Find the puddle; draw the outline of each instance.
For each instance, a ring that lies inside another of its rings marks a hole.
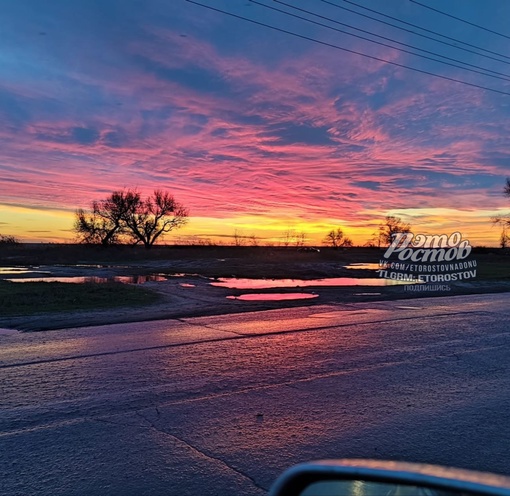
[[[202,278],[209,279],[209,278],[200,274],[196,273],[174,273],[172,274],[168,274],[167,278],[168,277],[174,277],[178,278],[191,277],[198,277]]]
[[[193,288],[197,286],[195,284],[185,283],[180,283],[180,286],[184,288]]]
[[[17,278],[5,279],[8,281],[17,283],[38,282],[50,282],[73,283],[79,284],[88,283],[98,283],[119,282],[129,284],[142,284],[146,282],[154,282],[167,281],[167,277],[159,275],[138,275],[136,276],[119,276],[105,277],[83,276],[61,277],[41,277]]]
[[[56,264],[56,266],[61,267],[68,267],[75,268],[73,267],[95,268],[99,268],[97,269],[105,268],[126,269],[132,268],[128,265],[102,264],[88,264],[82,263],[84,264]]]
[[[319,296],[318,294],[302,293],[254,293],[250,294],[245,294],[238,296],[227,296],[226,299],[231,299],[247,301],[278,301],[287,300],[308,299],[315,298]]]
[[[381,268],[379,264],[380,263],[354,263],[344,266],[344,268],[349,269],[357,269],[374,270],[378,270]]]
[[[38,267],[31,267],[33,268],[25,267],[0,267],[0,275],[12,275],[21,274],[25,273],[38,272]]]
[[[173,278],[197,277],[210,279],[197,273],[180,273],[170,274],[154,273],[146,275],[112,276],[51,276],[50,272],[37,270],[39,269],[35,267],[0,267],[0,276],[22,276],[2,279],[7,281],[19,283],[34,282],[55,282],[80,284],[87,283],[98,283],[119,282],[129,284],[142,284],[148,282],[159,282],[166,281]],[[122,266],[90,265],[80,264],[82,265],[73,265],[68,267],[104,268],[109,267],[122,268]],[[184,285],[184,283],[180,286],[187,287],[195,287],[192,285]],[[23,277],[23,274],[29,274],[29,277]]]
[[[335,287],[342,286],[383,286],[407,284],[412,284],[411,282],[390,280],[382,278],[354,278],[341,277],[337,278],[330,278],[310,280],[290,279],[256,279],[234,278],[220,278],[216,281],[209,284],[220,287],[232,289],[262,289],[281,288],[304,287],[329,286]]]

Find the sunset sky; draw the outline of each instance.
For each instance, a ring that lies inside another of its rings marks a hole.
[[[411,223],[415,232],[435,234],[459,231],[475,245],[498,245],[500,231],[490,223],[491,216],[510,211],[510,201],[501,194],[510,168],[510,0],[388,0],[256,0],[196,0],[203,4],[288,31],[282,32],[182,0],[22,0],[4,3],[1,16],[0,131],[0,232],[28,241],[71,242],[74,211],[121,188],[136,188],[146,195],[158,187],[169,191],[190,209],[190,225],[166,238],[167,243],[193,236],[231,243],[234,232],[275,243],[290,229],[306,233],[309,244],[319,244],[329,229],[340,227],[358,244],[365,244],[385,215],[396,215]],[[390,45],[415,53],[447,62],[439,63],[336,31],[345,31]],[[489,32],[429,9],[424,4],[495,31]],[[279,9],[326,25],[321,26],[271,9]],[[457,79],[501,93],[466,85],[443,78]],[[466,71],[452,64],[468,67],[483,74]],[[410,70],[404,65],[445,78]],[[446,45],[414,33],[443,40]],[[369,17],[402,27],[398,29]]]

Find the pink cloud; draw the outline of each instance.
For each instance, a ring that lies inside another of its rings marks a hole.
[[[421,204],[468,209],[474,200],[487,203],[487,190],[474,185],[467,196],[455,187],[455,179],[471,174],[501,174],[504,167],[485,158],[488,143],[503,153],[507,150],[508,121],[500,117],[481,126],[478,114],[490,119],[495,111],[487,107],[487,97],[477,90],[458,91],[457,85],[416,75],[410,79],[418,85],[407,85],[405,72],[379,62],[313,46],[301,56],[275,65],[265,64],[240,56],[223,56],[210,43],[162,30],[153,31],[156,40],[129,44],[129,53],[155,65],[152,72],[136,66],[100,67],[88,74],[75,73],[72,77],[84,88],[94,87],[105,95],[105,106],[96,105],[92,114],[78,104],[65,109],[65,115],[52,118],[38,110],[20,134],[4,127],[0,135],[6,144],[2,157],[12,168],[3,170],[0,185],[7,201],[74,208],[117,188],[136,186],[145,192],[159,186],[172,190],[197,215],[229,218],[233,215],[269,215],[307,219],[340,218],[355,222],[365,221],[361,212],[372,209],[382,210]],[[179,70],[191,65],[221,78],[230,93],[201,91],[164,77],[165,70]],[[58,89],[21,87],[17,93],[26,98],[56,98]],[[79,143],[76,129],[89,130],[90,141]],[[430,173],[449,175],[441,180],[431,180]],[[397,55],[379,50],[380,54],[398,61]],[[167,50],[156,49],[162,41]],[[499,199],[493,199],[491,205],[501,204]],[[66,89],[66,99],[74,93]],[[397,81],[400,91],[392,90]]]

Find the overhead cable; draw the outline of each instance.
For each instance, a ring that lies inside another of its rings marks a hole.
[[[410,0],[411,2],[433,11],[449,17],[478,28],[497,35],[505,38],[510,39],[510,36],[506,35],[480,25],[455,16],[453,15],[430,6],[422,3],[415,0]]]
[[[271,6],[260,2],[256,0],[250,0],[250,2],[267,8],[326,28],[373,43],[409,54],[468,71],[495,78],[510,81],[510,74],[506,74],[469,63],[411,45],[394,40],[348,24],[340,22],[304,9],[299,8],[279,0],[274,1],[285,6],[305,13],[349,28],[358,31],[369,34],[378,38],[384,39],[400,45],[409,47],[448,60],[480,70],[475,70],[453,64],[417,53],[380,42],[336,28],[321,23]]]
[[[496,93],[510,96],[510,92],[500,90],[442,75],[395,62],[354,50],[313,38],[285,29],[258,21],[230,12],[220,9],[192,0],[185,0],[188,2],[206,9],[220,13],[261,26],[283,33],[305,40],[346,52],[358,55],[374,60],[402,68],[408,69],[419,73],[428,75],[450,81]]]
[[[319,0],[322,2],[332,6],[378,22],[406,32],[461,50],[481,56],[486,57],[499,62],[510,64],[510,62],[506,61],[487,55],[481,54],[475,51],[441,40],[432,37],[382,20],[362,13],[326,0]],[[510,60],[510,57],[500,53],[491,51],[478,46],[423,28],[387,15],[378,11],[359,5],[356,3],[349,0],[341,0],[362,9],[370,11],[382,16],[389,17],[403,23],[434,34],[442,37],[487,53],[490,53],[499,57],[505,58]]]

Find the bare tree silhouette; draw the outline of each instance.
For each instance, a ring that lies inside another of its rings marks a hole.
[[[342,247],[351,247],[353,244],[351,239],[345,236],[341,228],[337,228],[332,230],[328,233],[323,241],[323,243],[332,247],[336,249]]]
[[[136,243],[141,242],[145,248],[149,248],[163,235],[173,230],[184,226],[188,220],[188,210],[182,205],[175,200],[173,196],[168,193],[161,190],[155,190],[152,196],[148,196],[145,200],[140,199],[139,194],[137,201],[132,204],[128,202],[128,209],[123,215],[122,219],[126,226],[130,235]]]
[[[510,179],[508,176],[506,179],[506,183],[503,190],[505,196],[509,197],[510,199]]]
[[[246,238],[242,231],[238,229],[235,229],[233,237],[234,246],[241,247],[239,246],[244,246],[246,242]]]
[[[379,240],[386,244],[391,244],[393,238],[396,233],[409,233],[411,230],[411,224],[403,222],[401,218],[394,216],[386,216],[385,220],[381,224],[379,227]]]
[[[502,248],[506,248],[510,241],[510,237],[508,233],[510,230],[510,213],[506,214],[497,216],[491,218],[493,224],[502,226],[502,230],[500,238],[500,245]],[[510,198],[510,179],[508,176],[506,179],[505,185],[503,188],[503,195]]]
[[[290,228],[289,228],[283,233],[282,240],[282,246],[288,247],[292,244],[293,240],[295,237],[295,230]]]
[[[0,234],[0,245],[16,245],[21,243],[20,240],[13,235],[6,235]]]
[[[169,194],[160,190],[155,190],[152,196],[142,199],[140,194],[135,190],[122,191],[115,191],[106,199],[92,202],[91,213],[79,208],[76,212],[74,228],[80,242],[91,244],[100,244],[104,246],[121,243],[130,242],[134,244],[142,243],[146,248],[150,248],[158,239],[171,230],[181,227],[187,223],[188,211]]]
[[[92,202],[91,207],[91,212],[89,213],[82,209],[77,209],[74,229],[80,241],[87,244],[99,244],[106,246],[123,242],[128,232],[124,222],[124,218],[129,210],[135,208],[140,201],[140,194],[135,191],[128,190],[126,191],[115,191],[106,199]]]
[[[510,229],[508,226],[504,225],[501,232],[500,239],[500,248],[505,249],[509,246],[510,242],[510,236],[509,231],[510,233]]]

